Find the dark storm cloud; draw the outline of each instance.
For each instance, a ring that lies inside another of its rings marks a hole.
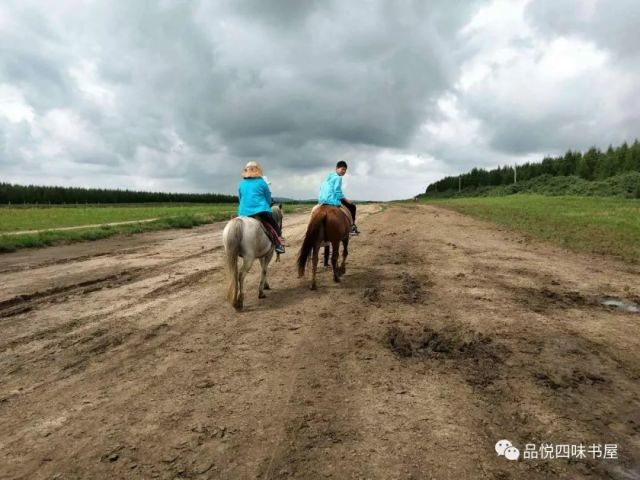
[[[30,104],[37,112],[44,112],[60,106],[68,105],[71,95],[71,85],[68,79],[54,59],[48,58],[37,52],[24,50],[20,51],[9,51],[3,52],[2,66],[0,72],[0,80],[21,88]],[[6,45],[13,41],[0,35],[0,41]]]
[[[303,25],[308,17],[316,10],[329,7],[331,2],[319,0],[309,0],[305,1],[291,0],[274,0],[270,1],[256,0],[236,0],[229,3],[229,7],[238,14],[247,18],[259,20],[275,28],[293,28]]]
[[[631,42],[637,42],[637,29],[631,27],[638,8],[626,0],[607,10],[601,1],[577,20],[570,15],[574,1],[533,0],[523,14],[525,26],[483,24],[471,34],[465,28],[485,10],[496,19],[522,1],[363,1],[229,0],[214,2],[171,0],[147,2],[61,0],[54,2],[10,2],[0,7],[0,94],[9,99],[0,115],[0,163],[6,167],[2,173],[17,181],[68,181],[78,184],[100,181],[86,173],[98,170],[121,187],[233,191],[241,167],[248,159],[261,161],[281,194],[312,196],[322,175],[340,158],[352,161],[350,186],[358,197],[382,198],[410,196],[426,182],[430,170],[463,169],[511,160],[538,152],[579,148],[601,137],[613,140],[635,134],[637,115],[629,95],[636,73]],[[537,61],[546,54],[539,35],[550,41],[565,34],[590,39],[605,53],[610,51],[628,60],[614,94],[602,92],[609,81],[597,63],[583,75],[555,79],[531,74],[544,68]],[[466,71],[473,66],[488,66],[488,76],[463,89],[460,85]],[[491,55],[506,46],[515,52],[509,61],[497,60]],[[455,110],[442,110],[441,98],[455,98]],[[496,43],[511,28],[515,33]]]
[[[455,64],[447,57],[446,43],[468,15],[472,1],[444,15],[441,1],[428,10],[421,2],[401,2],[392,8],[384,2],[371,2],[357,8],[321,2],[267,2],[245,1],[216,5],[191,2],[100,2],[63,13],[64,31],[56,31],[54,26],[42,27],[43,15],[32,15],[33,9],[17,9],[21,30],[30,32],[31,50],[15,49],[3,58],[4,81],[22,89],[26,101],[40,114],[55,108],[67,108],[79,113],[87,129],[95,131],[114,153],[96,152],[95,160],[77,152],[71,160],[82,163],[133,163],[141,147],[168,153],[177,139],[202,156],[225,147],[229,155],[226,160],[241,163],[253,157],[285,169],[307,171],[333,164],[335,152],[345,145],[358,144],[400,148],[407,146],[434,99],[455,77]],[[110,104],[97,106],[86,99],[70,80],[70,70],[85,58],[93,64],[93,77],[84,80],[101,82],[113,97]],[[321,141],[331,145],[320,153],[306,146]],[[38,43],[49,45],[46,58],[38,54]],[[64,152],[72,155],[75,149],[67,147]],[[91,23],[90,36],[83,27]]]

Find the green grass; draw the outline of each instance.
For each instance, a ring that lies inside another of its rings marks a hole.
[[[535,238],[552,242],[576,251],[616,256],[630,262],[636,263],[640,261],[640,200],[609,197],[586,197],[570,196],[552,197],[540,195],[512,195],[503,197],[464,198],[440,200],[426,200],[426,203],[438,205],[526,233]]]
[[[0,252],[11,252],[23,248],[34,248],[63,243],[71,243],[97,240],[119,234],[129,235],[149,231],[180,228],[189,228],[218,221],[228,220],[237,210],[237,204],[216,204],[214,205],[157,205],[103,206],[7,207],[0,208]],[[7,232],[50,229],[150,219],[159,218],[150,222],[108,226],[90,227],[74,230],[57,231],[53,230],[30,234],[18,234],[6,235]],[[311,207],[305,204],[284,205],[285,215]]]
[[[154,218],[160,218],[188,216],[217,216],[224,215],[229,216],[237,207],[232,204],[214,204],[210,205],[142,205],[120,206],[111,205],[99,206],[82,206],[22,207],[6,207],[0,208],[0,233],[28,230],[37,230],[97,224],[142,220]]]

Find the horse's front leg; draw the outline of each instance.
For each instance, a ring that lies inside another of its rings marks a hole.
[[[342,241],[343,243],[343,247],[342,260],[341,264],[339,268],[339,275],[341,276],[345,274],[346,272],[346,261],[348,254],[348,250],[349,238],[348,236]]]
[[[265,298],[264,290],[268,290],[269,286],[267,280],[267,269],[273,255],[273,250],[266,256],[260,258],[261,268],[261,277],[259,287],[259,293],[258,298]]]
[[[329,262],[330,248],[327,244],[324,248],[324,260],[323,265],[328,268],[329,266]]]

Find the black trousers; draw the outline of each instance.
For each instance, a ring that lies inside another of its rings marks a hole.
[[[274,228],[280,238],[283,235],[279,226],[275,220],[271,212],[265,211],[253,215],[253,217],[256,217],[261,220],[264,221],[269,224]]]
[[[345,202],[344,199],[340,201],[350,212],[352,216],[353,222],[355,225],[356,215],[356,205],[352,203]]]

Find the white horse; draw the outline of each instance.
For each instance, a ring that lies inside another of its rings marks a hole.
[[[222,237],[227,259],[228,287],[227,299],[238,311],[243,308],[244,292],[243,284],[246,276],[256,258],[260,259],[261,267],[261,276],[259,288],[259,298],[265,298],[264,290],[270,289],[267,279],[267,269],[274,253],[275,247],[264,231],[260,221],[251,217],[235,217],[225,226]],[[282,221],[283,215],[281,206],[272,206],[272,214],[277,224],[282,228]],[[242,268],[238,269],[238,256],[243,258]]]

